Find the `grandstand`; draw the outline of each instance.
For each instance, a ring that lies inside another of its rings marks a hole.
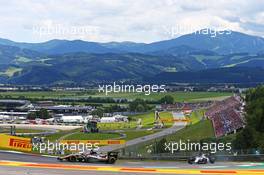
[[[156,107],[158,110],[167,111],[183,111],[184,109],[184,108],[188,107],[188,109],[193,111],[199,109],[204,108],[208,108],[213,105],[213,101],[206,101],[204,102],[177,102],[173,104],[163,104],[159,105]]]
[[[215,134],[216,137],[220,137],[230,133],[236,132],[240,128],[244,127],[244,123],[245,123],[243,119],[242,110],[241,112],[243,102],[242,98],[239,96],[233,96],[229,98],[219,102],[217,102],[212,106],[210,107],[206,113],[206,117],[211,120],[214,128]]]

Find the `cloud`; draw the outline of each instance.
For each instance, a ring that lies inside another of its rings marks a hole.
[[[55,1],[49,0],[41,0],[37,1],[31,0],[25,0],[21,1],[17,0],[2,1],[0,3],[1,7],[0,14],[0,37],[7,38],[17,41],[34,42],[44,41],[56,38],[61,39],[80,39],[92,41],[106,42],[111,41],[123,41],[150,42],[173,38],[181,35],[205,28],[224,29],[229,29],[256,35],[263,36],[264,5],[264,1],[253,0],[249,1],[245,0],[221,0],[213,2],[209,0],[162,0],[158,1],[146,0],[121,0],[59,0]]]

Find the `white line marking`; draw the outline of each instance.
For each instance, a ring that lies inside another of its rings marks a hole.
[[[228,166],[206,166],[201,168],[208,168],[206,169],[215,168],[226,168]]]

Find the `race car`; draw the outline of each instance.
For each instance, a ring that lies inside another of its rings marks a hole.
[[[191,157],[188,159],[188,163],[191,164],[205,164],[209,163],[209,162],[213,164],[214,162],[215,164],[215,157],[209,155],[201,154],[198,156]]]
[[[118,157],[118,152],[110,152],[106,153],[108,154],[98,153],[94,151],[91,151],[87,153],[77,153],[71,154],[64,156],[56,158],[61,161],[76,162],[89,162],[87,163],[96,162],[102,162],[106,163],[113,164],[115,163]]]

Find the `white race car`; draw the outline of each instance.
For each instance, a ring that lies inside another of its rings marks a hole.
[[[202,164],[213,163],[211,164],[215,163],[215,157],[213,157],[209,155],[201,154],[202,155],[191,157],[189,158],[188,161],[189,164]]]

